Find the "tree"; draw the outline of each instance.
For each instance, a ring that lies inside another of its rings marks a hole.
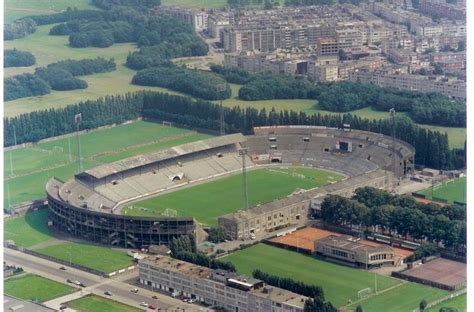
[[[338,57],[340,61],[343,61],[348,59],[348,57],[345,51],[341,49],[339,49],[338,53]]]
[[[209,235],[208,240],[211,242],[216,243],[223,242],[226,238],[226,232],[224,228],[222,227],[219,227],[215,228],[211,228],[209,232]]]
[[[433,70],[433,74],[437,75],[441,75],[445,73],[444,72],[442,68],[440,63],[434,63],[433,65],[434,69]]]
[[[427,306],[427,302],[424,298],[419,304],[419,307],[420,311],[424,311]]]
[[[355,312],[363,312],[363,309],[361,305],[358,305],[356,308]]]

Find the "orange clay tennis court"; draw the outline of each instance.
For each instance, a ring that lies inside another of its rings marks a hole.
[[[307,227],[286,235],[273,238],[271,241],[277,243],[284,245],[288,245],[306,250],[311,253],[315,253],[315,246],[314,241],[324,238],[331,235],[339,236],[343,235],[342,234],[314,227]],[[392,247],[397,255],[403,258],[410,256],[413,252],[411,250],[401,249],[403,248]],[[369,246],[375,246],[385,245],[374,241],[365,240],[361,240],[360,243]]]

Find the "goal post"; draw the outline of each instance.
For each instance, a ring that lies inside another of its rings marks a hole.
[[[162,125],[165,126],[172,127],[172,125],[173,123],[169,121],[162,121]]]
[[[358,292],[358,298],[360,299],[364,298],[368,296],[372,293],[372,289],[370,288],[366,288],[364,289],[363,289],[359,291]]]

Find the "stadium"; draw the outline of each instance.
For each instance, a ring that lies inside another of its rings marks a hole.
[[[188,216],[176,216],[172,211],[154,216],[125,215],[123,209],[138,201],[183,189],[191,185],[200,184],[240,173],[245,170],[278,166],[297,166],[323,169],[344,175],[344,180],[304,191],[218,217],[218,222],[233,239],[244,238],[256,232],[266,232],[306,220],[313,198],[329,193],[350,196],[355,188],[368,185],[388,189],[397,180],[412,172],[414,168],[414,148],[408,144],[380,134],[354,130],[347,126],[342,129],[311,126],[273,126],[254,128],[254,135],[232,134],[185,144],[157,152],[131,157],[75,174],[74,179],[65,182],[53,177],[46,185],[49,209],[49,225],[57,231],[79,238],[111,246],[130,248],[140,248],[154,244],[168,244],[174,238],[185,234],[194,236],[199,243],[207,235],[190,211]],[[266,218],[261,223],[257,218]]]

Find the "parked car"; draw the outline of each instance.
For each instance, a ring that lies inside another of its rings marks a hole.
[[[157,309],[157,305],[153,304],[149,304],[151,305],[148,305],[148,308],[153,310]]]
[[[60,269],[63,270],[67,270],[67,268],[63,266],[61,266]]]
[[[154,299],[158,299],[158,296],[155,295],[151,297]]]
[[[112,292],[111,292],[107,290],[107,291],[104,292],[105,295],[112,296]]]
[[[86,287],[85,284],[84,285],[81,281],[79,284],[79,286],[84,287]]]
[[[80,282],[76,280],[77,281],[73,281],[73,285],[74,284],[78,286],[80,286],[81,282]]]
[[[67,280],[66,279],[67,283],[72,283],[72,280],[68,279]]]
[[[150,306],[146,303],[145,302],[141,302],[139,305],[143,307],[147,307]]]
[[[139,290],[136,288],[132,288],[134,289],[129,290],[134,293],[138,293]]]

